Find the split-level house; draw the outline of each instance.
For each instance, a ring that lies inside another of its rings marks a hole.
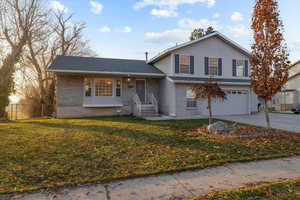
[[[213,79],[218,82],[227,94],[227,101],[214,101],[212,106],[214,115],[242,115],[256,112],[258,99],[251,89],[249,76],[251,69],[249,62],[250,53],[245,49],[219,32],[215,32],[197,40],[187,42],[167,49],[151,59],[137,60],[82,57],[58,56],[48,70],[57,74],[56,97],[56,114],[58,118],[81,117],[112,115],[124,115],[133,114],[137,116],[153,116],[162,115],[176,118],[208,116],[207,102],[203,100],[194,100],[193,85]]]

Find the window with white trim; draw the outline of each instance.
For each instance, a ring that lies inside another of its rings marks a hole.
[[[186,101],[187,99],[186,103],[187,101],[186,107],[189,108],[196,108],[197,106],[197,100],[194,98],[196,97],[195,92],[193,89],[194,88],[187,88],[186,91]]]
[[[95,79],[95,96],[113,96],[113,80],[109,79]]]
[[[209,60],[209,75],[218,75],[218,58],[216,58],[210,57]]]
[[[121,80],[117,80],[116,83],[116,95],[117,97],[121,97],[122,93],[121,95],[122,91],[122,81]]]
[[[189,74],[190,74],[190,56],[180,55],[179,70],[180,73]]]
[[[84,81],[84,91],[85,97],[91,97],[92,93],[92,80],[87,78],[85,78]]]
[[[245,61],[243,60],[237,60],[236,63],[236,76],[239,77],[244,77],[245,75]]]

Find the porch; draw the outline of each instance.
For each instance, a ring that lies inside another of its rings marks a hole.
[[[159,116],[159,99],[158,101],[160,79],[156,77],[131,77],[124,77],[116,76],[112,77],[92,76],[84,76],[84,90],[83,107],[87,109],[93,109],[97,108],[98,110],[105,109],[112,109],[117,110],[118,114],[132,114],[136,116],[143,117],[154,117]]]

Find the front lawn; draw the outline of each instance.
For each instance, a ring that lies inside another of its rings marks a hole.
[[[300,179],[295,179],[297,180],[292,180],[284,181],[276,183],[253,187],[247,187],[240,189],[229,191],[225,191],[213,193],[202,197],[189,199],[192,200],[300,200]]]
[[[229,162],[245,161],[295,155],[300,155],[300,135],[296,134],[292,137],[282,137],[247,139],[215,139],[195,134],[195,129],[203,125],[207,120],[150,121],[128,117],[108,117],[104,118],[84,119],[39,119],[0,123],[0,193],[7,193],[32,190],[50,187],[97,181],[106,181],[114,179],[196,168],[201,168],[223,164]]]

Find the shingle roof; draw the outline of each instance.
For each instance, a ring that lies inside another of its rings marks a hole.
[[[110,73],[114,74],[118,73],[123,74],[143,74],[164,75],[161,71],[152,65],[146,63],[145,61],[141,60],[114,59],[106,58],[83,57],[73,56],[57,56],[54,61],[48,69],[48,71],[59,72],[68,72],[97,73],[101,74],[102,73],[108,74]]]
[[[172,80],[176,82],[176,81],[193,82],[204,82],[209,80],[209,78],[193,77],[180,77],[170,76],[169,78],[173,79]],[[248,79],[231,79],[217,78],[212,79],[219,82],[239,83],[250,83],[250,80]]]

